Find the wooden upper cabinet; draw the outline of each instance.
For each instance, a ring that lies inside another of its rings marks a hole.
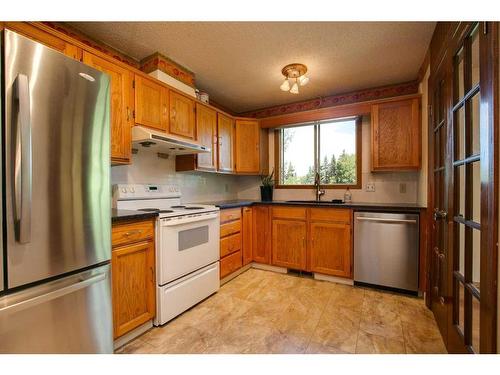
[[[155,278],[154,274],[155,264],[155,248],[154,241],[144,241],[142,242],[126,245],[113,249],[112,254],[113,313],[114,333],[115,338],[119,337],[153,318],[155,314]]]
[[[164,86],[151,79],[135,74],[135,123],[141,125],[165,132],[168,130],[169,118],[168,114],[169,106],[169,90]]]
[[[222,172],[230,172],[234,171],[234,121],[229,117],[218,112],[217,121],[218,149],[218,170]]]
[[[305,221],[277,219],[273,219],[272,224],[272,264],[276,266],[285,267],[298,270],[306,268],[307,231],[307,226]]]
[[[197,156],[197,169],[216,170],[217,168],[217,113],[216,111],[201,104],[197,103],[196,106],[196,117],[197,139],[200,144],[211,149],[211,153],[199,153]]]
[[[82,60],[82,49],[68,42],[42,30],[41,30],[26,22],[5,22],[5,27],[22,35],[26,36],[35,41],[41,43],[66,55],[77,60]]]
[[[234,148],[235,156],[235,168],[237,173],[248,174],[260,174],[260,127],[258,121],[250,120],[236,120],[235,125],[235,144]]]
[[[252,207],[253,225],[252,232],[253,230],[252,246],[253,260],[258,263],[271,264],[271,228],[270,211],[269,206],[259,205]]]
[[[83,62],[88,65],[109,75],[110,79],[110,103],[111,121],[110,125],[111,129],[111,159],[114,164],[125,164],[130,162],[131,154],[131,128],[133,124],[132,114],[134,109],[133,75],[130,71],[99,57],[85,51],[83,53]]]
[[[421,165],[421,132],[420,109],[420,98],[413,98],[399,101],[392,101],[373,105],[371,110],[372,126],[372,171],[411,170],[419,169]]]
[[[195,109],[194,100],[189,98],[174,91],[170,91],[170,114],[169,133],[175,135],[187,138],[194,139],[196,138],[195,131]]]
[[[250,207],[243,207],[242,210],[242,255],[243,265],[249,264],[253,259],[253,251],[252,247],[253,237],[253,209]]]

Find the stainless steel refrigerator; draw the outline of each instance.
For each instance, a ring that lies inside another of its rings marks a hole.
[[[2,150],[1,154],[2,171],[1,196],[2,212],[0,266],[0,353],[111,353],[113,348],[110,273],[111,244],[110,199],[110,105],[108,76],[62,54],[6,29],[1,36],[1,62]]]

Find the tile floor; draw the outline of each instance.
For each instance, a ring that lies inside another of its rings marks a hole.
[[[254,269],[250,269],[220,288],[219,292],[160,328],[154,328],[118,350],[117,353],[447,353],[432,314],[424,305],[423,300],[384,292]]]

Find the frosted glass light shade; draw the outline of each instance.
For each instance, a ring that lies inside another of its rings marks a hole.
[[[297,82],[295,82],[292,86],[291,90],[290,88],[290,93],[294,94],[298,94],[299,92],[299,90]]]
[[[298,78],[299,83],[301,86],[305,86],[309,81],[309,78],[307,76],[303,75]]]
[[[289,91],[290,89],[290,85],[288,79],[285,79],[281,86],[280,87],[281,90],[284,91]]]

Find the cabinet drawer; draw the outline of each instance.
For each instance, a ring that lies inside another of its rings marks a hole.
[[[329,221],[347,223],[347,224],[351,223],[351,209],[325,208],[311,208],[310,213],[310,220]]]
[[[220,240],[220,256],[221,258],[241,249],[242,240],[241,239],[241,235],[242,234],[238,233],[224,238]]]
[[[154,221],[147,221],[133,222],[121,224],[114,225],[112,228],[112,247],[116,246],[141,241],[145,239],[149,239],[154,237]]]
[[[306,208],[298,207],[273,207],[272,210],[272,214],[273,218],[294,219],[298,219],[305,220],[306,218]]]
[[[222,238],[232,234],[240,232],[241,228],[241,222],[242,221],[238,220],[237,221],[233,221],[225,224],[222,224],[220,228],[220,237]]]
[[[241,250],[237,252],[236,252],[225,257],[220,260],[220,277],[221,279],[242,267],[242,254]]]
[[[229,209],[221,210],[220,215],[220,222],[223,223],[236,220],[241,219],[241,209],[239,208],[235,208],[233,209]]]

